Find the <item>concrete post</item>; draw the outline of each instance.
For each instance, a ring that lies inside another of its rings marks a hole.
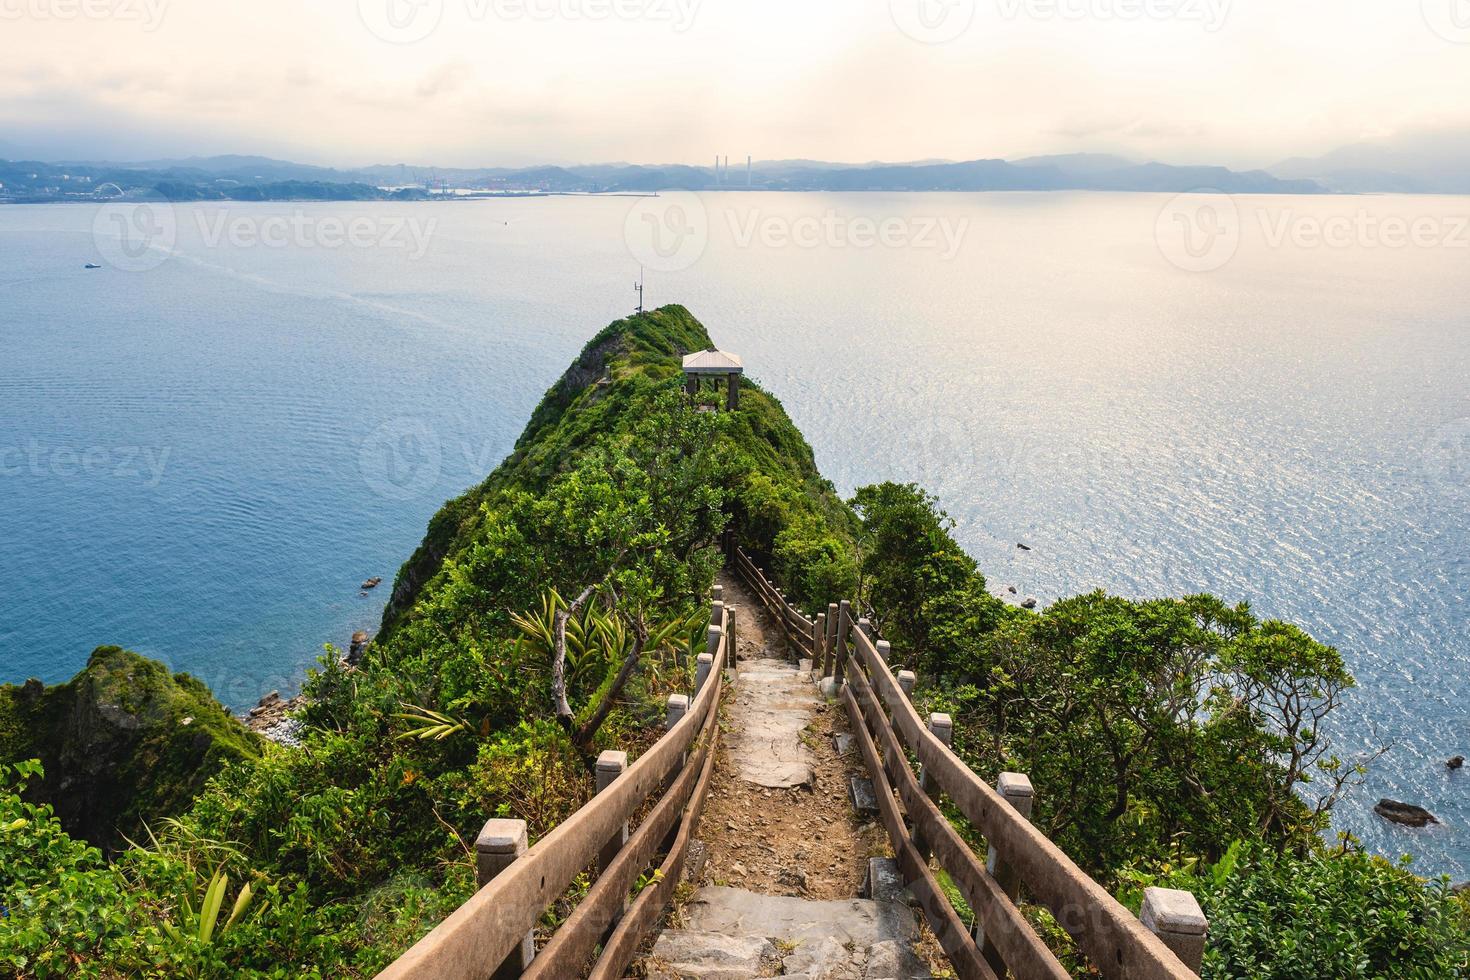
[[[694,692],[697,696],[707,681],[712,670],[714,655],[710,653],[698,654]]]
[[[847,642],[847,635],[851,625],[851,609],[849,600],[842,600],[839,604],[838,617],[839,621],[835,647],[835,659],[834,670],[832,674],[836,681],[836,686],[840,690],[844,677]]]
[[[719,648],[720,643],[724,636],[723,630],[720,626],[712,625],[707,630],[706,651],[712,658]]]
[[[723,601],[723,586],[718,584],[713,585],[711,590],[712,602],[719,603]]]
[[[481,889],[528,851],[527,823],[523,820],[491,819],[484,826],[475,843],[478,885]],[[493,980],[511,980],[520,976],[529,967],[535,956],[534,930],[522,938],[521,944],[492,975]]]
[[[668,696],[666,707],[666,730],[671,730],[682,720],[687,713],[690,705],[690,699],[685,695],[676,695]]]
[[[1150,887],[1145,890],[1140,920],[1144,926],[1157,935],[1172,952],[1195,974],[1199,974],[1208,931],[1208,921],[1194,896],[1186,891]]]
[[[952,742],[953,723],[950,715],[943,713],[930,713],[928,729],[944,746],[950,746]],[[931,800],[938,804],[941,794],[939,785],[925,767],[920,776],[920,787]],[[932,845],[923,836],[919,828],[915,827],[912,835],[914,844],[923,859],[927,860],[931,852]]]
[[[914,691],[916,684],[916,676],[914,672],[909,670],[900,670],[897,676],[898,683],[906,698],[912,701]]]
[[[600,793],[607,789],[626,770],[628,763],[628,754],[623,751],[608,750],[601,753],[597,761],[595,773],[596,783],[596,791]],[[619,830],[603,847],[599,855],[598,864],[599,873],[605,872],[629,838],[629,825],[626,821]]]
[[[711,615],[709,620],[710,626],[719,626],[723,620],[723,616],[724,604],[722,600],[716,600],[711,603]]]
[[[699,385],[698,376],[693,374],[686,374],[686,378],[685,387],[686,393],[692,396],[697,394]]]
[[[891,664],[891,644],[885,640],[878,640],[875,645],[878,655],[885,664]]]
[[[1002,772],[997,782],[997,792],[1020,816],[1029,821],[1033,812],[1034,790],[1028,776],[1018,773]],[[1020,891],[1020,878],[1015,868],[1005,861],[1004,857],[992,843],[988,846],[987,871],[1014,904],[1018,899]],[[974,934],[977,945],[981,948],[982,954],[994,970],[1001,971],[1004,967],[1004,962],[994,944],[986,939],[983,928],[977,923]]]
[[[727,410],[732,411],[737,410],[739,405],[739,391],[740,375],[731,373],[728,377],[727,402]]]
[[[871,640],[875,634],[870,621],[865,617],[858,619],[858,629]]]

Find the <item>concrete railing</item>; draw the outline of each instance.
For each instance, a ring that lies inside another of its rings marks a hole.
[[[673,896],[708,789],[718,735],[718,707],[725,667],[732,657],[733,618],[715,593],[706,654],[700,654],[693,696],[675,695],[668,698],[667,732],[630,765],[623,752],[604,752],[597,762],[597,795],[533,846],[529,846],[524,820],[489,820],[476,843],[480,888],[474,896],[379,975],[386,980],[469,980],[473,978],[532,977],[553,980],[583,975],[604,980],[620,979]],[[553,902],[562,897],[578,874],[595,864],[598,872],[595,883],[538,953],[533,929]],[[632,889],[661,853],[665,854],[650,882],[633,897]],[[652,796],[658,801],[630,833],[630,822]]]
[[[1018,906],[1023,887],[1033,901],[1047,908],[1103,977],[1133,980],[1183,980],[1198,974],[1208,926],[1192,894],[1152,887],[1146,891],[1142,916],[1136,918],[1030,822],[1035,790],[1024,774],[1002,773],[995,788],[978,777],[951,751],[952,720],[939,713],[922,720],[911,700],[917,679],[912,670],[894,669],[894,652],[865,619],[854,620],[849,602],[833,603],[815,617],[807,617],[784,599],[765,573],[738,547],[731,549],[736,568],[813,664],[815,671],[839,693],[851,721],[854,741],[872,780],[880,814],[907,886],[960,978],[1065,978],[1069,974],[1031,927]],[[982,863],[938,807],[945,796],[987,840],[987,860]],[[961,919],[939,885],[930,860],[949,875],[976,916],[972,929]],[[910,755],[922,765],[918,776],[909,765]]]

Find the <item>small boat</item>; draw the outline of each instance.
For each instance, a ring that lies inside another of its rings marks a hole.
[[[100,269],[101,265],[93,263],[88,263],[83,267],[86,269]]]

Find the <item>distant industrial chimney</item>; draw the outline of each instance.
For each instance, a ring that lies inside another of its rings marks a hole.
[[[747,160],[747,188],[751,188],[753,185],[753,157],[748,155]]]

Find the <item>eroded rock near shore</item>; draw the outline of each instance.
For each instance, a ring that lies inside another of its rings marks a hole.
[[[1411,827],[1421,828],[1431,824],[1438,824],[1439,820],[1430,812],[1420,806],[1382,798],[1374,808],[1377,814],[1392,822]]]
[[[209,778],[229,762],[257,756],[262,744],[216,700],[203,683],[187,674],[171,674],[164,664],[116,647],[102,647],[93,652],[86,668],[68,683],[47,687],[33,680],[22,686],[0,685],[0,760],[40,759],[46,778],[32,785],[31,800],[52,805],[66,832],[107,849],[121,845],[123,836],[137,836],[144,822],[184,811]]]

